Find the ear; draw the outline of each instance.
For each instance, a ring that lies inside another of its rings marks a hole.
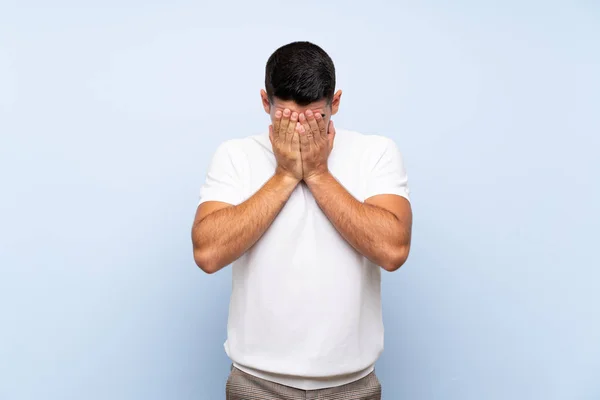
[[[342,92],[343,91],[339,90],[334,94],[331,105],[332,112],[332,115],[334,115],[338,112],[341,99]]]
[[[261,89],[260,94],[263,107],[266,113],[270,115],[271,109],[271,105],[266,92],[264,89]]]

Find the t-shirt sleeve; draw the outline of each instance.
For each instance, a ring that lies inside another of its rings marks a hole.
[[[364,198],[365,200],[372,196],[384,194],[393,194],[401,196],[410,201],[409,194],[408,180],[402,155],[394,141],[390,139],[386,139],[386,145],[383,151],[379,157],[368,177],[366,194]]]
[[[204,183],[200,190],[200,195],[199,204],[209,201],[217,201],[235,205],[240,204],[243,200],[243,187],[241,179],[238,172],[235,167],[234,159],[231,151],[229,142],[224,142],[216,150],[211,159]]]

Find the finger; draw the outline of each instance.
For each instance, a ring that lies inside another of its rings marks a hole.
[[[303,158],[310,152],[310,145],[311,141],[308,137],[307,133],[302,124],[298,124],[297,126],[297,130],[299,138],[300,144],[300,150],[302,154]]]
[[[276,133],[283,142],[285,140],[285,136],[289,126],[291,112],[289,109],[285,109],[282,116],[281,123],[280,128],[279,126],[279,131],[274,132]]]
[[[318,127],[320,135],[323,140],[327,139],[327,131],[324,118],[320,112],[315,113],[315,117]]]
[[[312,139],[312,134],[311,129],[305,114],[303,113],[299,115],[299,121],[301,124],[303,128],[305,133],[307,134],[309,139]]]
[[[289,124],[287,130],[286,136],[286,140],[287,142],[291,142],[298,122],[298,115],[296,112],[292,112],[294,113],[291,113]]]
[[[279,133],[279,131],[281,123],[282,114],[281,110],[277,110],[275,113],[275,117],[273,122],[273,126],[272,127],[274,132]]]
[[[310,129],[314,138],[314,140],[319,140],[321,139],[318,125],[314,114],[311,110],[307,110],[305,114],[307,118]]]
[[[292,151],[300,151],[300,134],[298,131],[298,129],[296,129],[292,138]]]

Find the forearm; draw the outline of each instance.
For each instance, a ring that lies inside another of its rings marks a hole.
[[[285,204],[298,183],[296,179],[276,174],[262,186],[263,187],[247,200],[239,205],[225,208],[215,211],[196,223],[192,233],[196,261],[207,273],[214,273],[237,259],[257,242],[274,220]]]
[[[376,264],[387,270],[395,270],[407,259],[410,242],[410,230],[391,212],[379,207],[361,202],[356,199],[328,172],[306,182],[321,209],[344,239],[360,253]]]

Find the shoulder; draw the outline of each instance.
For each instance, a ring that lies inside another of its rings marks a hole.
[[[345,147],[357,149],[362,153],[366,155],[375,157],[380,156],[389,151],[397,151],[397,145],[395,141],[389,137],[377,134],[368,134],[355,131],[352,130],[338,129],[336,133],[336,142],[340,139],[341,145]]]
[[[232,138],[221,142],[217,147],[216,150],[217,153],[225,153],[229,154],[237,152],[241,149],[243,149],[246,138]]]
[[[271,148],[271,143],[269,139],[269,133],[263,133],[259,134],[253,135],[230,139],[226,140],[219,145],[219,148],[223,148],[229,151],[236,152],[245,151],[258,148]]]
[[[269,150],[271,147],[268,134],[258,134],[244,137],[228,139],[219,144],[216,150],[217,154],[227,155],[230,157],[235,158],[245,156],[254,150]]]

